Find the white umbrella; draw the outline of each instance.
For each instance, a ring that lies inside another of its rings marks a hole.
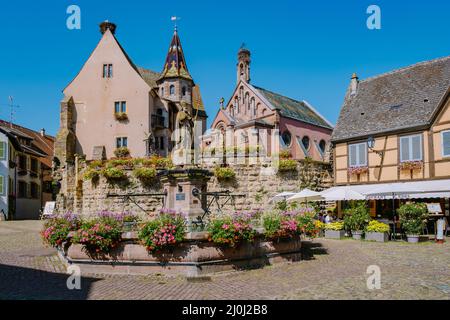
[[[310,190],[306,188],[307,189],[304,189],[300,192],[288,198],[287,201],[296,201],[303,202],[314,201],[318,201],[323,200],[321,193]]]
[[[365,200],[365,196],[360,193],[355,191],[350,188],[339,188],[332,190],[327,192],[327,191],[322,192],[321,194],[325,199],[327,201],[333,201],[354,200]]]
[[[285,200],[290,197],[296,194],[297,193],[291,192],[283,192],[276,195],[269,200],[269,203],[277,202],[283,200]]]

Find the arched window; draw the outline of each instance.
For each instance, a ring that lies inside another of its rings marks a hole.
[[[262,111],[262,116],[265,116],[266,114],[266,109],[265,107]]]
[[[234,116],[234,108],[232,104],[230,107],[230,114],[233,118]]]
[[[244,88],[242,87],[240,87],[239,94],[239,99],[242,100],[244,99]]]
[[[175,95],[175,86],[174,85],[170,85],[169,89],[170,95]]]
[[[244,67],[242,63],[240,65],[240,75],[243,76],[244,74]]]
[[[239,115],[240,110],[239,105],[239,98],[237,97],[235,97],[235,101],[236,111]]]
[[[182,95],[183,97],[186,96],[186,91],[187,91],[186,87],[183,86],[182,89]]]
[[[251,108],[251,109],[253,117],[256,117],[257,114],[256,109],[255,102],[255,98],[251,98],[251,104],[250,102]]]
[[[302,139],[302,143],[305,149],[308,150],[310,145],[310,140],[308,136],[304,136]]]
[[[288,147],[291,145],[292,139],[291,133],[287,130],[283,132],[281,137],[284,144]]]
[[[246,105],[248,112],[250,109],[250,103],[249,99],[249,95],[248,91],[245,95],[244,104],[245,107]]]
[[[324,153],[326,148],[326,141],[324,140],[320,140],[319,145],[319,147],[322,153]]]
[[[164,87],[161,87],[161,95],[163,98],[164,94]]]

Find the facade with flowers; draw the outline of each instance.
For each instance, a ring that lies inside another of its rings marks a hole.
[[[401,182],[440,180],[450,179],[450,56],[417,64],[364,80],[359,80],[355,73],[352,77],[339,118],[332,136],[334,168],[334,179],[337,186],[350,185],[354,186],[361,185]],[[448,209],[448,199],[441,198],[441,205]],[[379,209],[373,200],[372,215]]]

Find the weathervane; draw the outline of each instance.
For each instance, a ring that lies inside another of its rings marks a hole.
[[[171,17],[171,21],[175,22],[174,23],[174,28],[176,32],[177,30],[177,21],[181,20],[181,17],[173,16]]]

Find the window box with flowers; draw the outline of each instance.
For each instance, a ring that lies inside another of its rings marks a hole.
[[[348,170],[349,175],[359,175],[364,174],[368,172],[368,166],[351,166],[353,167],[349,167]]]
[[[419,160],[420,161],[404,161],[399,164],[399,169],[402,170],[421,170],[423,167],[423,161]]]
[[[119,121],[124,121],[128,120],[128,116],[127,113],[123,112],[118,112],[114,114],[116,120]]]

